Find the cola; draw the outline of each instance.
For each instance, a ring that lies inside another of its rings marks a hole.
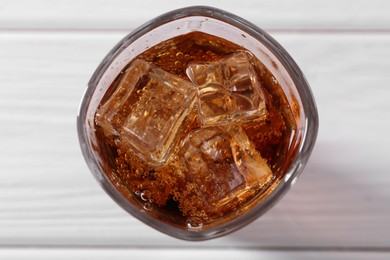
[[[162,42],[148,49],[129,62],[114,81],[97,108],[94,119],[97,144],[96,155],[103,166],[104,174],[126,199],[151,216],[183,228],[200,229],[227,221],[237,214],[242,214],[266,197],[283,177],[290,166],[292,155],[298,151],[289,146],[296,126],[284,92],[273,74],[249,51],[227,40],[201,32],[191,32]]]

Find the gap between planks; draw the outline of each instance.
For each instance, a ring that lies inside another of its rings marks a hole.
[[[0,245],[0,250],[22,249],[30,249],[32,248],[42,250],[60,250],[64,249],[75,250],[177,250],[207,250],[211,251],[216,250],[243,250],[247,251],[282,252],[343,252],[366,253],[390,253],[390,247],[318,247],[314,246],[304,247],[295,247],[251,246],[229,246],[227,249],[224,245],[201,246],[197,246],[194,242],[194,246],[172,245],[137,245],[133,246],[129,245],[54,245],[30,244],[22,245],[24,244],[12,245]]]

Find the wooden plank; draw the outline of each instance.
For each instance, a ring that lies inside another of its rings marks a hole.
[[[274,35],[286,48],[301,66],[312,86],[319,108],[321,123],[318,141],[311,159],[298,183],[272,210],[251,225],[229,236],[208,242],[194,243],[175,240],[155,231],[129,216],[108,198],[90,174],[83,160],[78,144],[75,121],[79,103],[89,77],[105,54],[125,34],[121,33],[4,33],[0,34],[0,155],[0,245],[8,246],[129,246],[225,247],[246,248],[290,247],[305,248],[353,248],[390,249],[390,180],[387,148],[390,144],[389,96],[390,34],[320,34],[300,35],[279,33]]]
[[[114,0],[110,1],[92,0],[81,1],[73,0],[66,1],[50,0],[31,1],[27,0],[0,0],[0,29],[86,29],[103,29],[108,30],[115,29],[130,30],[163,13],[182,7],[194,5],[193,1],[189,0],[175,1],[152,0],[134,1]],[[363,0],[348,1],[328,0],[317,1],[303,0],[292,1],[286,0],[277,1],[269,0],[262,1],[252,0],[241,1],[239,5],[235,0],[226,0],[222,2],[215,0],[210,1],[202,0],[195,4],[214,6],[236,14],[268,30],[314,30],[318,29],[325,30],[390,30],[390,18],[389,14],[390,2],[385,0],[373,0],[369,1]]]
[[[0,258],[10,260],[22,260],[26,259],[31,260],[37,259],[41,260],[62,259],[73,259],[71,260],[86,259],[104,260],[109,259],[126,260],[130,258],[153,259],[157,257],[162,260],[180,260],[184,258],[190,260],[203,259],[206,255],[208,259],[219,259],[232,260],[240,259],[244,260],[257,259],[267,259],[272,260],[289,259],[312,260],[319,260],[321,259],[328,260],[332,259],[337,260],[348,260],[346,259],[363,260],[369,259],[372,260],[388,260],[390,257],[390,253],[386,252],[337,252],[327,251],[323,252],[309,251],[261,251],[257,250],[215,249],[198,250],[190,249],[166,249],[145,248],[141,249],[21,249],[4,249],[0,251]]]

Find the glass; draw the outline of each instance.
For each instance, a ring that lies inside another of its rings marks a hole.
[[[135,30],[118,43],[101,62],[91,79],[81,104],[77,121],[79,138],[82,151],[89,168],[105,191],[126,211],[148,225],[171,236],[186,240],[205,240],[228,234],[248,224],[263,214],[281,198],[302,171],[308,160],[316,139],[318,128],[318,116],[314,98],[303,74],[291,57],[271,36],[246,20],[221,10],[209,7],[196,6],[176,10],[157,17]]]

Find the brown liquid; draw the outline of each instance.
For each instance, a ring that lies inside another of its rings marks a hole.
[[[96,137],[100,148],[99,154],[105,174],[112,183],[128,200],[160,220],[184,227],[197,228],[222,222],[251,207],[247,206],[262,200],[275,183],[279,181],[290,164],[295,150],[289,150],[289,143],[295,126],[282,89],[273,76],[256,58],[250,55],[250,62],[257,76],[258,86],[262,88],[261,97],[265,104],[266,114],[248,119],[233,121],[229,124],[205,126],[198,113],[200,102],[191,107],[176,131],[172,144],[169,148],[168,156],[155,163],[151,163],[143,156],[139,156],[135,147],[122,141],[118,133],[111,135],[102,130],[102,121],[97,112],[96,121]],[[135,59],[150,62],[163,70],[184,80],[189,81],[186,71],[190,65],[216,62],[244,49],[224,39],[198,32],[193,32],[161,43],[144,52]],[[139,82],[141,88],[125,101],[119,111],[110,122],[116,127],[124,123],[127,115],[138,109],[137,104],[146,90],[142,82]],[[255,179],[251,173],[245,174],[252,165],[265,165],[273,174]],[[101,107],[108,102],[122,80],[126,72],[122,72],[112,85],[101,102]],[[189,172],[192,158],[202,159],[200,171]],[[253,151],[248,153],[239,142],[243,137]],[[232,162],[232,158],[243,163],[243,170]],[[223,151],[211,159],[215,151]],[[205,147],[212,147],[204,153]]]

